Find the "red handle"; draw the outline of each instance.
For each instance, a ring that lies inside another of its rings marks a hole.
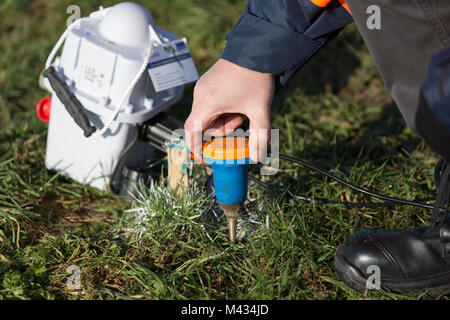
[[[51,104],[51,97],[43,97],[38,103],[36,107],[36,112],[39,119],[43,122],[48,123],[50,118]]]

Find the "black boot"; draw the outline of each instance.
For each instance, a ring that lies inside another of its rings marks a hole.
[[[408,293],[417,293],[426,291],[433,296],[442,294],[450,290],[450,219],[447,215],[450,199],[450,164],[441,160],[436,167],[435,174],[436,182],[439,187],[438,194],[432,215],[432,227],[418,227],[406,230],[388,230],[380,228],[363,230],[354,234],[342,245],[338,249],[335,256],[335,267],[342,280],[351,287],[358,291],[363,292],[368,289],[378,286],[388,291]]]

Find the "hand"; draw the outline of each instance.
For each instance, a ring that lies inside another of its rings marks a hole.
[[[213,136],[225,136],[241,125],[246,116],[249,120],[250,124],[249,150],[252,161],[260,161],[270,138],[270,110],[274,93],[274,79],[272,75],[255,71],[239,66],[221,58],[199,79],[194,89],[194,98],[191,113],[185,123],[186,139],[187,146],[195,156],[201,159],[202,137],[204,132],[209,129],[215,130]]]

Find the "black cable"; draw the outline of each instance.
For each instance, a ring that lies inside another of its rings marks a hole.
[[[371,202],[357,203],[345,202],[331,201],[327,199],[321,198],[312,198],[296,193],[295,192],[294,196],[299,199],[304,201],[317,203],[323,205],[343,205],[347,207],[356,208],[376,208],[392,206],[395,204],[392,202],[379,202],[381,203]],[[275,191],[270,185],[260,180],[253,176],[249,175],[249,180],[254,182],[266,188],[271,191]],[[285,189],[281,191],[286,191]]]
[[[388,196],[378,193],[356,186],[351,183],[340,178],[330,173],[325,170],[319,168],[310,163],[296,158],[281,154],[277,155],[281,159],[285,160],[301,165],[321,174],[326,176],[334,180],[343,185],[363,194],[383,200],[387,201],[390,203],[395,203],[414,206],[429,209],[433,209],[433,205],[428,204],[416,201],[413,201],[405,199],[392,197]],[[305,199],[303,200],[321,202],[324,204],[342,204],[348,206],[357,206],[359,205],[354,203],[336,202],[332,202],[325,199],[315,199],[309,198],[299,195]],[[378,206],[386,206],[388,203],[361,203],[361,205],[366,206],[372,206],[376,204]],[[251,180],[257,182],[257,179],[252,177]]]

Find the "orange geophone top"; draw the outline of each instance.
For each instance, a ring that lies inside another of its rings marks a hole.
[[[249,147],[247,138],[239,137],[219,137],[205,143],[203,147],[203,157],[205,158],[217,160],[231,160],[244,159],[249,158]]]

